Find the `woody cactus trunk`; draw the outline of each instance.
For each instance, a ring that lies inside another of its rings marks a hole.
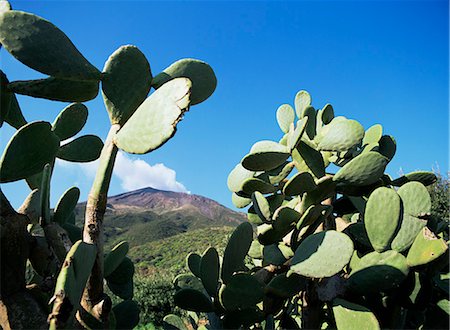
[[[232,201],[237,208],[247,208],[248,222],[241,224],[231,236],[221,262],[216,249],[208,247],[202,255],[192,254],[187,257],[187,266],[192,273],[175,277],[175,302],[180,308],[190,311],[186,320],[171,314],[164,318],[166,329],[204,329],[199,313],[206,313],[212,329],[381,329],[447,328],[450,312],[448,280],[449,276],[449,221],[431,214],[431,200],[427,188],[437,180],[433,172],[416,171],[394,179],[383,172],[397,150],[394,137],[383,134],[383,127],[377,123],[366,130],[358,121],[335,115],[330,103],[316,110],[308,92],[300,91],[295,95],[294,106],[283,104],[276,110],[276,118],[282,133],[280,141],[257,141],[228,176],[228,187],[232,193]],[[254,235],[252,225],[257,228]]]
[[[84,57],[65,34],[50,22],[36,15],[12,9],[8,1],[0,1],[0,44],[21,63],[49,77],[36,80],[9,81],[5,73],[1,72],[1,111],[0,124],[6,123],[17,129],[4,151],[0,161],[0,183],[25,180],[32,191],[17,212],[12,207],[5,195],[1,192],[1,311],[0,320],[2,328],[43,328],[49,322],[51,329],[76,327],[95,328],[133,328],[139,320],[139,310],[133,298],[133,283],[134,265],[127,256],[128,243],[121,242],[106,254],[103,247],[103,221],[109,187],[118,150],[135,154],[145,154],[157,149],[174,136],[178,123],[191,106],[204,101],[215,91],[216,75],[207,63],[193,59],[178,60],[153,78],[148,60],[136,46],[122,46],[108,58],[101,72]],[[51,180],[56,158],[72,162],[88,162],[99,159],[98,169],[88,197],[83,230],[76,226],[74,213],[80,194],[79,188],[71,187],[65,192],[53,210],[50,206]],[[16,94],[69,103],[52,123],[44,121],[27,122],[21,111]],[[99,137],[92,135],[76,136],[87,122],[88,108],[81,103],[96,98],[100,88],[111,125],[109,133],[104,143]],[[113,307],[111,300],[104,292],[104,279],[112,292],[124,301]]]

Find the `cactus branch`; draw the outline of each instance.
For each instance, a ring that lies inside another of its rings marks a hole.
[[[113,170],[114,164],[118,149],[113,143],[112,140],[116,133],[119,129],[121,125],[112,125],[99,159],[99,166],[87,202],[83,235],[83,241],[95,245],[97,249],[97,255],[91,275],[88,280],[82,300],[82,304],[85,309],[92,311],[94,306],[104,298],[103,291],[103,221],[107,200],[107,195]],[[107,318],[108,311],[101,311],[100,315]]]

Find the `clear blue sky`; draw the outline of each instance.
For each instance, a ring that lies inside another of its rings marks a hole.
[[[81,1],[11,1],[15,9],[32,12],[51,21],[66,33],[85,56],[100,69],[110,54],[123,44],[135,44],[147,55],[155,75],[175,60],[185,57],[199,58],[211,64],[218,78],[216,93],[203,104],[193,107],[180,124],[176,136],[162,148],[148,155],[137,157],[123,157],[122,174],[113,178],[110,194],[117,194],[134,185],[124,176],[135,168],[146,169],[145,162],[132,162],[138,158],[151,165],[161,163],[176,172],[176,180],[193,193],[210,197],[227,206],[232,206],[226,183],[228,173],[256,141],[266,139],[278,140],[281,135],[275,119],[275,111],[281,103],[292,103],[297,90],[304,89],[311,93],[316,108],[331,102],[337,114],[359,120],[366,129],[376,123],[382,123],[385,133],[395,136],[398,146],[397,153],[387,170],[394,177],[402,168],[405,173],[418,169],[429,170],[438,163],[442,173],[448,171],[449,78],[448,1],[279,1],[223,2]],[[86,199],[92,177],[76,166],[63,166],[56,172],[53,182],[53,204],[65,189],[76,183],[82,189],[82,199]],[[19,101],[28,120],[44,119],[51,121],[66,104],[21,97]],[[85,103],[91,109],[88,123],[83,132],[96,134],[105,139],[109,124],[100,95],[96,100]],[[1,49],[1,66],[11,80],[41,77],[15,60]],[[27,193],[25,183],[1,185],[15,206],[19,205]],[[13,131],[6,124],[2,129],[1,144],[2,150]]]

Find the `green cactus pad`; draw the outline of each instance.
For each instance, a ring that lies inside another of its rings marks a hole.
[[[174,301],[175,305],[182,309],[190,311],[199,312],[210,312],[214,311],[214,307],[209,297],[201,292],[194,289],[188,288],[183,288],[175,293],[174,297]]]
[[[297,147],[300,142],[303,135],[307,127],[308,121],[308,116],[297,121],[297,125],[295,127],[292,125],[287,135],[287,142],[286,146],[292,151],[293,150]]]
[[[352,120],[337,120],[339,121],[333,120],[329,123],[329,127],[325,134],[320,141],[318,147],[320,150],[331,151],[344,151],[348,150],[361,142],[364,136],[364,129],[358,121]]]
[[[404,212],[412,216],[416,217],[424,215],[429,215],[431,212],[431,198],[429,193],[425,186],[421,183],[416,181],[412,181],[405,184],[400,187],[397,191],[402,200],[404,208]]]
[[[196,253],[190,253],[186,258],[186,264],[188,268],[195,276],[200,278],[200,268],[201,256]]]
[[[3,122],[7,116],[11,105],[11,100],[13,95],[7,88],[9,81],[7,77],[4,73],[4,72],[0,70],[0,91],[1,95],[0,102],[0,127],[2,126]]]
[[[130,45],[122,46],[113,53],[108,59],[103,70],[102,85],[102,95],[112,124],[118,124],[123,125],[139,106],[146,98],[150,90],[152,78],[150,66],[145,56],[137,47]]]
[[[17,211],[18,213],[26,215],[31,223],[33,224],[37,224],[41,215],[40,193],[40,189],[33,189],[29,194],[24,201],[20,207]]]
[[[193,275],[189,274],[180,274],[175,277],[173,281],[175,289],[178,290],[185,288],[189,288],[197,290],[202,292],[204,291],[204,287],[202,283],[198,278]]]
[[[251,275],[243,273],[238,273],[229,278],[228,282],[220,288],[219,295],[219,299],[222,306],[228,311],[240,310],[254,307],[260,302],[261,302],[264,296],[263,286],[256,278]]]
[[[294,110],[291,106],[287,104],[282,104],[277,110],[276,116],[278,124],[284,133],[288,133],[291,124],[294,123],[295,117],[295,112]]]
[[[378,144],[378,141],[381,139],[383,130],[382,126],[380,124],[376,124],[367,129],[364,135],[364,137],[362,141],[362,145],[368,145],[374,143]]]
[[[276,210],[273,216],[274,221],[272,225],[274,230],[279,233],[279,237],[280,239],[288,233],[299,220],[301,218],[301,214],[288,206],[282,206]]]
[[[260,192],[256,191],[252,194],[252,200],[254,209],[256,213],[261,219],[261,220],[265,222],[270,220],[271,216],[271,212],[269,204],[267,200]]]
[[[13,127],[17,129],[18,129],[27,124],[27,122],[24,117],[21,111],[19,104],[15,95],[16,94],[12,94],[11,102],[9,108],[7,115],[4,119],[5,123],[6,122]]]
[[[379,145],[378,152],[384,156],[390,161],[394,156],[396,152],[396,143],[395,139],[391,136],[387,135],[383,135],[380,139],[379,141]]]
[[[269,293],[282,298],[289,298],[302,291],[306,289],[307,282],[306,278],[297,274],[293,273],[288,276],[284,273],[274,277],[267,285],[265,288],[265,292]]]
[[[299,245],[291,262],[291,270],[296,273],[307,277],[318,278],[329,277],[334,275],[341,271],[349,262],[353,253],[353,243],[347,235],[336,231],[330,230],[323,232],[319,232],[308,237]]]
[[[250,195],[257,191],[264,194],[275,192],[277,188],[271,184],[263,180],[255,178],[251,178],[244,181],[242,185],[242,191],[247,194]]]
[[[270,265],[280,266],[284,264],[289,258],[293,256],[293,253],[291,249],[282,243],[278,243],[263,246],[263,256],[262,267]]]
[[[212,68],[205,62],[195,59],[182,59],[175,62],[165,69],[153,79],[152,86],[157,89],[161,87],[162,85],[175,78],[184,77],[189,78],[192,82],[191,106],[202,102],[212,95],[217,85],[217,79]]]
[[[295,110],[298,117],[299,118],[303,118],[303,114],[306,108],[311,105],[312,99],[310,95],[307,91],[303,90],[301,90],[296,94],[294,103],[295,105]]]
[[[313,190],[306,193],[301,202],[301,207],[300,212],[302,213],[306,211],[311,205],[319,203],[326,199],[335,195],[336,185],[331,176],[326,176],[316,181],[317,188]]]
[[[100,72],[84,58],[65,34],[50,22],[33,14],[12,10],[0,13],[0,42],[8,51],[12,55],[21,62],[33,69],[45,74],[55,77],[78,80],[97,80],[100,76]]]
[[[341,168],[335,175],[333,179],[336,183],[344,185],[365,186],[375,183],[383,174],[386,166],[388,162],[387,158],[376,152],[371,151],[357,156]]]
[[[289,179],[287,183],[283,186],[283,194],[290,196],[301,195],[306,192],[312,191],[317,187],[315,183],[314,179],[311,174],[307,172],[297,173]]]
[[[112,250],[107,255],[104,260],[104,276],[107,277],[120,265],[126,256],[128,252],[129,248],[129,243],[125,241],[122,241],[114,246]]]
[[[219,257],[216,249],[211,247],[204,252],[201,258],[200,267],[200,276],[202,283],[209,295],[213,297],[216,296],[217,291],[219,282]]]
[[[307,168],[307,170],[313,174],[317,178],[322,178],[325,174],[325,163],[321,152],[317,151],[313,146],[309,144],[304,141],[301,141],[296,149]],[[293,154],[293,160],[294,158],[294,152]]]
[[[61,146],[57,153],[57,157],[64,160],[74,162],[90,162],[95,160],[99,158],[101,151],[103,147],[103,143],[101,139],[94,135],[84,135],[73,140]]]
[[[171,138],[175,134],[177,122],[181,121],[183,114],[189,109],[191,84],[190,80],[186,78],[176,78],[165,84],[148,97],[139,107],[119,131],[114,138],[114,143],[125,152],[137,154],[145,154],[160,147]]]
[[[333,300],[333,307],[332,307],[334,318],[336,322],[337,329],[353,330],[368,329],[374,330],[381,329],[380,325],[375,315],[367,308],[363,306],[353,303],[347,301],[343,299],[337,298]]]
[[[244,208],[253,202],[252,201],[250,198],[242,197],[235,193],[232,193],[232,202],[235,207],[240,208]]]
[[[69,223],[64,223],[61,227],[66,231],[69,238],[72,243],[74,243],[77,241],[82,239],[82,229],[79,227],[73,224]]]
[[[239,225],[234,231],[229,239],[226,247],[224,252],[221,273],[221,277],[224,283],[226,284],[236,270],[240,269],[243,265],[245,256],[246,256],[249,249],[253,240],[253,231],[252,227],[250,223],[245,222]]]
[[[178,316],[173,314],[168,314],[170,315],[166,315],[163,319],[163,329],[166,330],[188,330],[183,320]]]
[[[364,222],[367,233],[372,246],[378,252],[382,252],[388,249],[399,226],[401,211],[401,200],[395,190],[385,187],[381,187],[374,190],[368,199],[365,210]]]
[[[322,108],[321,113],[321,120],[324,125],[326,125],[330,123],[334,118],[334,110],[331,104],[327,104]]]
[[[93,99],[98,95],[99,87],[99,81],[87,81],[85,80],[81,81],[50,77],[50,78],[34,80],[20,81],[15,81],[8,84],[8,89],[15,93],[38,98],[42,98],[56,101],[67,102],[85,102]]]
[[[331,212],[332,208],[332,206],[328,205],[324,205],[318,204],[316,205],[311,205],[303,214],[298,222],[297,221],[296,228],[299,230],[314,223],[318,218],[322,216]]]
[[[419,219],[408,214],[403,214],[403,219],[401,220],[401,224],[400,228],[398,232],[394,238],[391,244],[391,248],[398,252],[402,252],[408,249],[412,244],[420,231],[424,228],[426,224],[426,220]]]
[[[421,183],[425,186],[429,186],[437,181],[437,177],[435,173],[431,172],[423,171],[416,171],[407,174],[403,176],[392,181],[392,185],[397,186],[401,186],[406,183],[409,182],[413,181],[417,181]]]
[[[53,221],[63,225],[74,210],[77,204],[78,200],[80,196],[80,189],[76,187],[72,187],[66,190],[58,202],[55,208],[53,216]]]
[[[367,234],[364,224],[361,222],[356,222],[351,224],[343,231],[355,242],[355,246],[359,249],[359,247],[363,248],[364,249],[372,249],[372,247]]]
[[[140,308],[137,302],[132,300],[125,300],[118,304],[113,307],[112,310],[114,313],[116,320],[116,329],[133,329],[138,325],[139,321]]]
[[[426,227],[419,232],[412,245],[408,253],[407,258],[407,262],[410,267],[418,266],[426,264],[438,258],[445,253],[448,249],[448,245],[443,238],[439,238]]]
[[[53,132],[63,141],[74,136],[81,131],[85,124],[87,120],[88,114],[88,110],[86,106],[80,103],[73,103],[68,106],[62,110],[55,120],[52,125]]]
[[[236,192],[242,191],[242,186],[243,182],[247,179],[253,178],[255,174],[255,172],[254,171],[250,171],[246,169],[240,163],[235,166],[235,167],[230,173],[228,176],[227,181],[227,185],[230,191],[234,192],[238,193]]]
[[[405,279],[408,274],[409,270],[405,257],[392,249],[381,253],[374,251],[363,256],[360,260],[356,268],[352,270],[349,279],[349,284],[352,289],[359,293],[365,294],[388,291],[394,288],[398,288],[401,282]]]
[[[133,298],[133,285],[134,265],[132,261],[128,257],[124,257],[121,263],[116,267],[112,273],[104,277],[107,281],[108,286],[113,293],[121,298],[126,300]]]
[[[274,169],[283,164],[290,157],[290,153],[287,147],[280,144],[276,142],[270,141],[259,141],[253,145],[249,154],[244,157],[241,162],[243,167],[251,171],[265,171]]]
[[[286,162],[274,169],[267,172],[266,173],[268,176],[269,182],[272,184],[277,184],[284,180],[292,171],[295,166],[294,162]]]
[[[95,245],[85,243],[81,241],[77,241],[72,247],[69,252],[68,252],[57,279],[55,289],[54,291],[56,296],[61,295],[70,300],[70,303],[77,309],[80,305],[81,298],[85,285],[93,267],[96,255],[96,249]]]
[[[305,130],[309,139],[312,140],[315,138],[316,134],[316,126],[317,124],[316,119],[317,121],[316,115],[317,117],[316,111],[313,106],[308,106],[303,112],[302,120],[308,119],[307,120],[306,124],[302,124],[307,126],[304,130]]]
[[[13,136],[4,150],[0,163],[0,182],[3,183],[17,181],[28,177],[41,171],[46,163],[52,163],[54,159],[59,146],[59,138],[51,131],[51,126],[48,122],[38,121],[26,125],[19,129]]]

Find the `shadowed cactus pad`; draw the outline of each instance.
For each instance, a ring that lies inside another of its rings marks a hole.
[[[88,114],[88,110],[86,106],[80,103],[73,103],[62,110],[53,123],[52,128],[55,134],[63,141],[74,136],[81,131],[85,124],[87,120]]]
[[[76,187],[72,187],[66,190],[58,202],[55,208],[53,217],[53,221],[63,225],[67,220],[74,210],[77,204],[80,194],[80,189]]]
[[[119,131],[114,138],[114,142],[118,148],[130,153],[141,154],[147,153],[160,147],[175,134],[177,123],[181,120],[183,115],[189,108],[191,83],[189,79],[185,78],[177,78],[165,84],[148,97],[139,107],[132,116]]]
[[[182,59],[175,62],[165,69],[153,79],[152,86],[157,89],[172,79],[182,77],[189,78],[192,82],[191,106],[202,102],[212,95],[217,85],[217,80],[213,70],[207,63],[196,59]]]
[[[275,142],[271,141],[259,141],[253,145],[251,149],[249,154],[244,157],[241,162],[244,168],[251,171],[260,171],[271,170],[283,164],[288,159],[290,155],[289,151],[287,147]]]
[[[100,72],[84,58],[65,34],[51,23],[44,19],[35,15],[19,11],[12,10],[0,13],[0,43],[17,59],[26,65],[42,73],[56,77],[78,80],[98,80],[100,77]]]
[[[51,126],[48,122],[38,121],[24,126],[16,132],[7,145],[0,161],[0,182],[2,183],[15,181],[26,178],[41,171],[46,163],[52,163],[58,150],[60,141],[57,135],[52,131]]]
[[[233,311],[234,310],[240,310],[253,307],[262,300],[264,295],[263,286],[256,278],[251,275],[242,273],[242,274],[239,273],[234,275],[228,280],[227,284],[222,286],[219,292],[219,297],[221,305],[227,310]]]
[[[102,86],[102,95],[109,114],[111,123],[115,124],[117,123],[123,125],[145,99],[150,90],[152,78],[150,66],[144,54],[136,47],[130,45],[122,46],[113,53],[105,64],[103,71]]]
[[[215,296],[218,288],[219,280],[219,257],[216,249],[211,247],[207,249],[201,257],[200,266],[200,277],[204,287],[210,296]]]
[[[214,307],[209,297],[201,292],[194,289],[189,288],[185,288],[176,292],[174,296],[174,301],[177,306],[183,309],[191,311],[200,312],[210,312],[214,311]]]
[[[385,292],[398,287],[408,274],[409,270],[405,257],[397,252],[395,251],[389,250],[381,253],[375,251],[365,255],[359,261],[356,266],[352,271],[349,278],[349,283],[352,289],[360,293]]]
[[[113,249],[107,255],[105,258],[104,263],[104,271],[105,277],[108,276],[121,264],[129,250],[129,243],[125,241],[123,241],[114,246]]]
[[[392,189],[384,187],[380,187],[373,191],[368,200],[366,205],[365,212],[364,222],[367,234],[372,245],[377,252],[382,252],[388,249],[393,238],[398,228],[401,214],[401,203],[400,198],[396,192]]]
[[[341,271],[349,262],[353,253],[353,243],[349,237],[345,234],[330,230],[311,235],[304,240],[297,249],[292,260],[291,270],[298,274],[308,277],[316,278],[329,277],[334,275]]]
[[[95,160],[99,158],[101,151],[103,147],[103,143],[101,139],[94,135],[84,135],[69,142],[60,147],[57,153],[57,157],[64,160],[74,162],[90,162]]]
[[[38,98],[43,98],[56,101],[69,102],[85,102],[93,99],[98,95],[99,87],[99,82],[94,80],[89,81],[85,80],[74,80],[51,77],[50,78],[34,80],[11,82],[8,86],[9,89],[15,93]]]

